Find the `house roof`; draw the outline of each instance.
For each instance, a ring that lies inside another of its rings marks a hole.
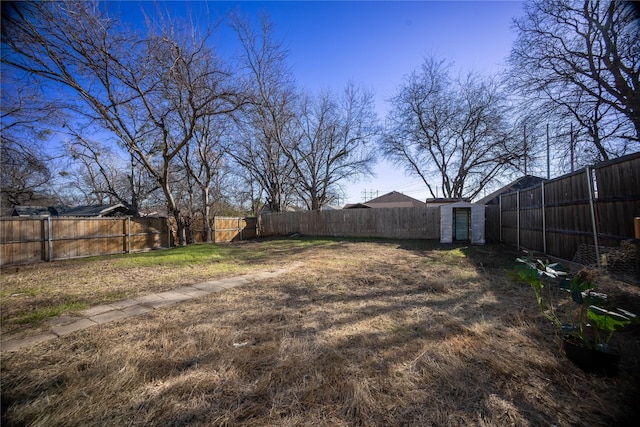
[[[53,207],[33,206],[14,206],[12,213],[12,216],[24,217],[37,216],[53,216],[58,214],[54,211],[52,212]]]
[[[370,200],[363,203],[349,204],[342,209],[371,208],[386,208],[409,207],[420,207],[426,205],[421,201],[395,191],[391,192]]]
[[[127,209],[124,205],[120,204],[116,204],[112,205],[99,205],[79,206],[72,208],[70,208],[61,214],[59,215],[68,216],[97,217],[107,216],[111,216],[119,214],[127,214]]]
[[[60,205],[47,207],[37,206],[15,206],[11,216],[29,217],[30,216],[70,216],[93,217],[97,217],[121,215],[128,215],[130,211],[122,204],[114,204],[112,205],[99,205],[85,206],[69,207]]]
[[[480,204],[489,205],[498,204],[499,200],[499,196],[505,194],[535,186],[542,182],[546,179],[530,175],[524,175],[524,176],[499,189],[485,197],[481,199],[476,203]]]

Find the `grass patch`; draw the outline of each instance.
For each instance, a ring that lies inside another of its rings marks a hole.
[[[88,303],[73,302],[71,303],[64,303],[56,306],[43,308],[35,310],[27,314],[20,316],[16,323],[23,324],[33,324],[38,323],[48,318],[59,316],[66,313],[73,313],[85,309],[89,307]]]
[[[155,251],[119,256],[113,263],[115,267],[124,268],[134,268],[163,266],[178,267],[199,265],[224,260],[228,261],[237,257],[242,251],[230,246],[215,245],[209,244],[194,244],[187,246]]]

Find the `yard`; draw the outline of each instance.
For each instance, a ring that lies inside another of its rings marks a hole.
[[[538,312],[530,287],[513,282],[506,274],[518,253],[508,247],[439,245],[422,241],[381,241],[302,238],[261,240],[218,246],[200,245],[136,255],[77,260],[8,268],[2,270],[2,334],[29,334],[42,328],[48,316],[147,293],[162,291],[203,280],[274,269],[293,262],[302,265],[289,273],[158,310],[133,318],[95,327],[12,353],[2,353],[2,424],[50,426],[155,425],[279,425],[379,425],[584,426],[630,425],[640,417],[640,329],[631,329],[615,337],[622,353],[621,374],[614,379],[584,373],[565,360],[557,333]],[[606,279],[606,284],[624,308],[638,312],[639,288]]]

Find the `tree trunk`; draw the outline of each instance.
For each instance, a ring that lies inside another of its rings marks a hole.
[[[207,188],[203,188],[202,192],[203,208],[202,212],[203,218],[203,228],[205,241],[208,243],[212,243],[213,241],[212,234],[212,230],[210,220],[210,215],[209,192]]]
[[[163,185],[163,189],[167,202],[169,214],[173,216],[176,222],[177,228],[178,246],[186,246],[186,233],[184,221],[180,209],[176,205],[175,200],[168,187],[168,184],[165,179],[165,185]]]

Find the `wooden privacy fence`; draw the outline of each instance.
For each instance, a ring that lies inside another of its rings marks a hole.
[[[253,217],[248,217],[244,218],[240,217],[222,217],[216,216],[214,219],[214,241],[215,243],[249,239],[257,236],[257,218]]]
[[[600,266],[604,263],[610,267],[618,261],[620,269],[636,270],[637,249],[632,242],[634,238],[634,217],[640,217],[640,152],[611,161],[601,163],[574,173],[544,182],[537,186],[501,196],[499,209],[488,211],[488,221],[498,221],[502,241],[519,247],[541,252],[566,260],[573,260],[582,264]],[[496,230],[488,225],[488,229]]]
[[[43,261],[49,261],[92,256],[134,252],[169,246],[167,218],[134,218],[130,217],[104,218],[52,217],[26,218],[11,218],[0,218],[0,265],[22,264]]]
[[[314,236],[369,237],[391,238],[438,239],[440,235],[440,207],[416,207],[411,208],[353,209],[345,209],[341,210],[288,212],[264,214],[260,216],[260,236],[280,236],[295,233]]]

